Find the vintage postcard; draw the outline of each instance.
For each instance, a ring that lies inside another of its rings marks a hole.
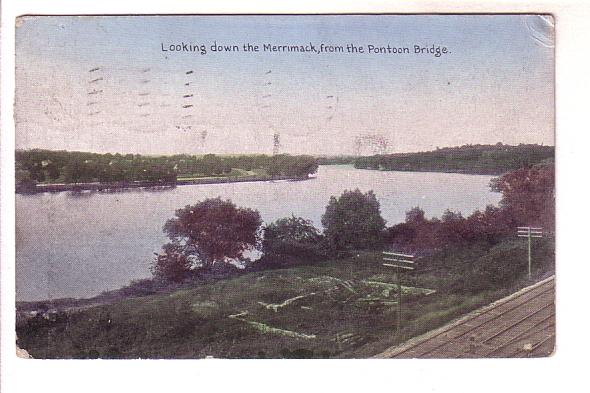
[[[522,358],[551,356],[555,347],[555,135],[554,18],[547,14],[468,14],[446,15],[334,14],[308,15],[20,16],[16,21],[15,175],[16,223],[16,331],[19,356],[38,359],[365,358]]]

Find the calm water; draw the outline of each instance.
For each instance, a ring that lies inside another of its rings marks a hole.
[[[90,297],[106,290],[119,288],[134,279],[150,277],[149,267],[154,252],[158,252],[166,239],[162,231],[164,222],[173,216],[176,209],[210,197],[230,198],[236,205],[258,209],[265,223],[293,214],[312,220],[319,228],[321,217],[331,195],[339,195],[346,189],[374,190],[380,202],[382,215],[389,225],[403,221],[407,210],[415,206],[423,207],[428,217],[439,216],[448,208],[468,214],[489,204],[498,204],[501,194],[491,192],[488,186],[491,177],[440,173],[388,172],[357,170],[349,166],[321,166],[316,179],[296,182],[267,182],[180,186],[174,189],[162,191],[135,190],[116,193],[92,193],[77,195],[68,192],[16,196],[16,240],[17,244],[16,267],[17,300],[34,300],[67,297]]]

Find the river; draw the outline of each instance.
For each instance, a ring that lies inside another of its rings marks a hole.
[[[161,229],[165,221],[173,216],[176,209],[212,197],[230,199],[239,206],[257,209],[266,223],[293,214],[312,220],[316,226],[321,227],[321,218],[330,197],[339,195],[347,189],[373,190],[380,202],[382,215],[390,225],[404,221],[406,210],[419,205],[426,213],[427,217],[439,216],[448,208],[467,215],[490,204],[498,205],[501,195],[489,189],[490,176],[416,172],[387,172],[355,169],[350,166],[320,166],[316,178],[304,181],[260,182],[180,186],[173,189],[159,191],[136,189],[113,193],[88,193],[76,194],[69,192],[16,195],[16,301],[24,301],[70,297],[90,297],[128,284],[131,280],[150,277],[149,267],[154,254],[167,240]]]

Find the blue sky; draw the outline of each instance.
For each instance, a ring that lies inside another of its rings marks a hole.
[[[32,17],[19,20],[17,31],[17,148],[38,148],[141,153],[271,153],[274,133],[280,134],[281,151],[291,153],[332,154],[371,154],[375,148],[368,142],[360,148],[354,143],[362,136],[387,141],[387,152],[415,151],[469,143],[554,143],[554,92],[552,28],[538,15],[454,16],[449,15],[383,16],[367,15],[361,16],[199,16],[103,17]],[[409,47],[412,52],[414,45],[447,47],[450,53],[440,57],[424,54],[390,54],[210,53],[212,42],[241,45],[245,42],[280,45],[313,44]],[[205,44],[209,52],[205,56],[194,52],[162,52],[161,45],[183,43]]]

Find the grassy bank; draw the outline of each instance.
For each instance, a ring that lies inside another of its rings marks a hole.
[[[420,259],[418,270],[404,277],[402,290],[404,311],[403,328],[400,335],[394,334],[398,296],[393,271],[383,267],[380,252],[360,253],[345,259],[327,261],[313,265],[250,273],[168,293],[127,299],[110,304],[79,310],[21,319],[17,326],[18,344],[36,358],[200,358],[208,356],[228,358],[350,357],[369,357],[394,344],[437,327],[452,319],[501,297],[528,283],[524,274],[526,270],[526,243],[520,239],[507,239],[493,246],[479,244],[461,247]],[[540,238],[534,248],[535,274],[537,278],[553,269],[553,240]],[[476,267],[493,265],[500,262],[515,267],[516,277],[512,280],[494,280],[493,273],[483,283]]]

